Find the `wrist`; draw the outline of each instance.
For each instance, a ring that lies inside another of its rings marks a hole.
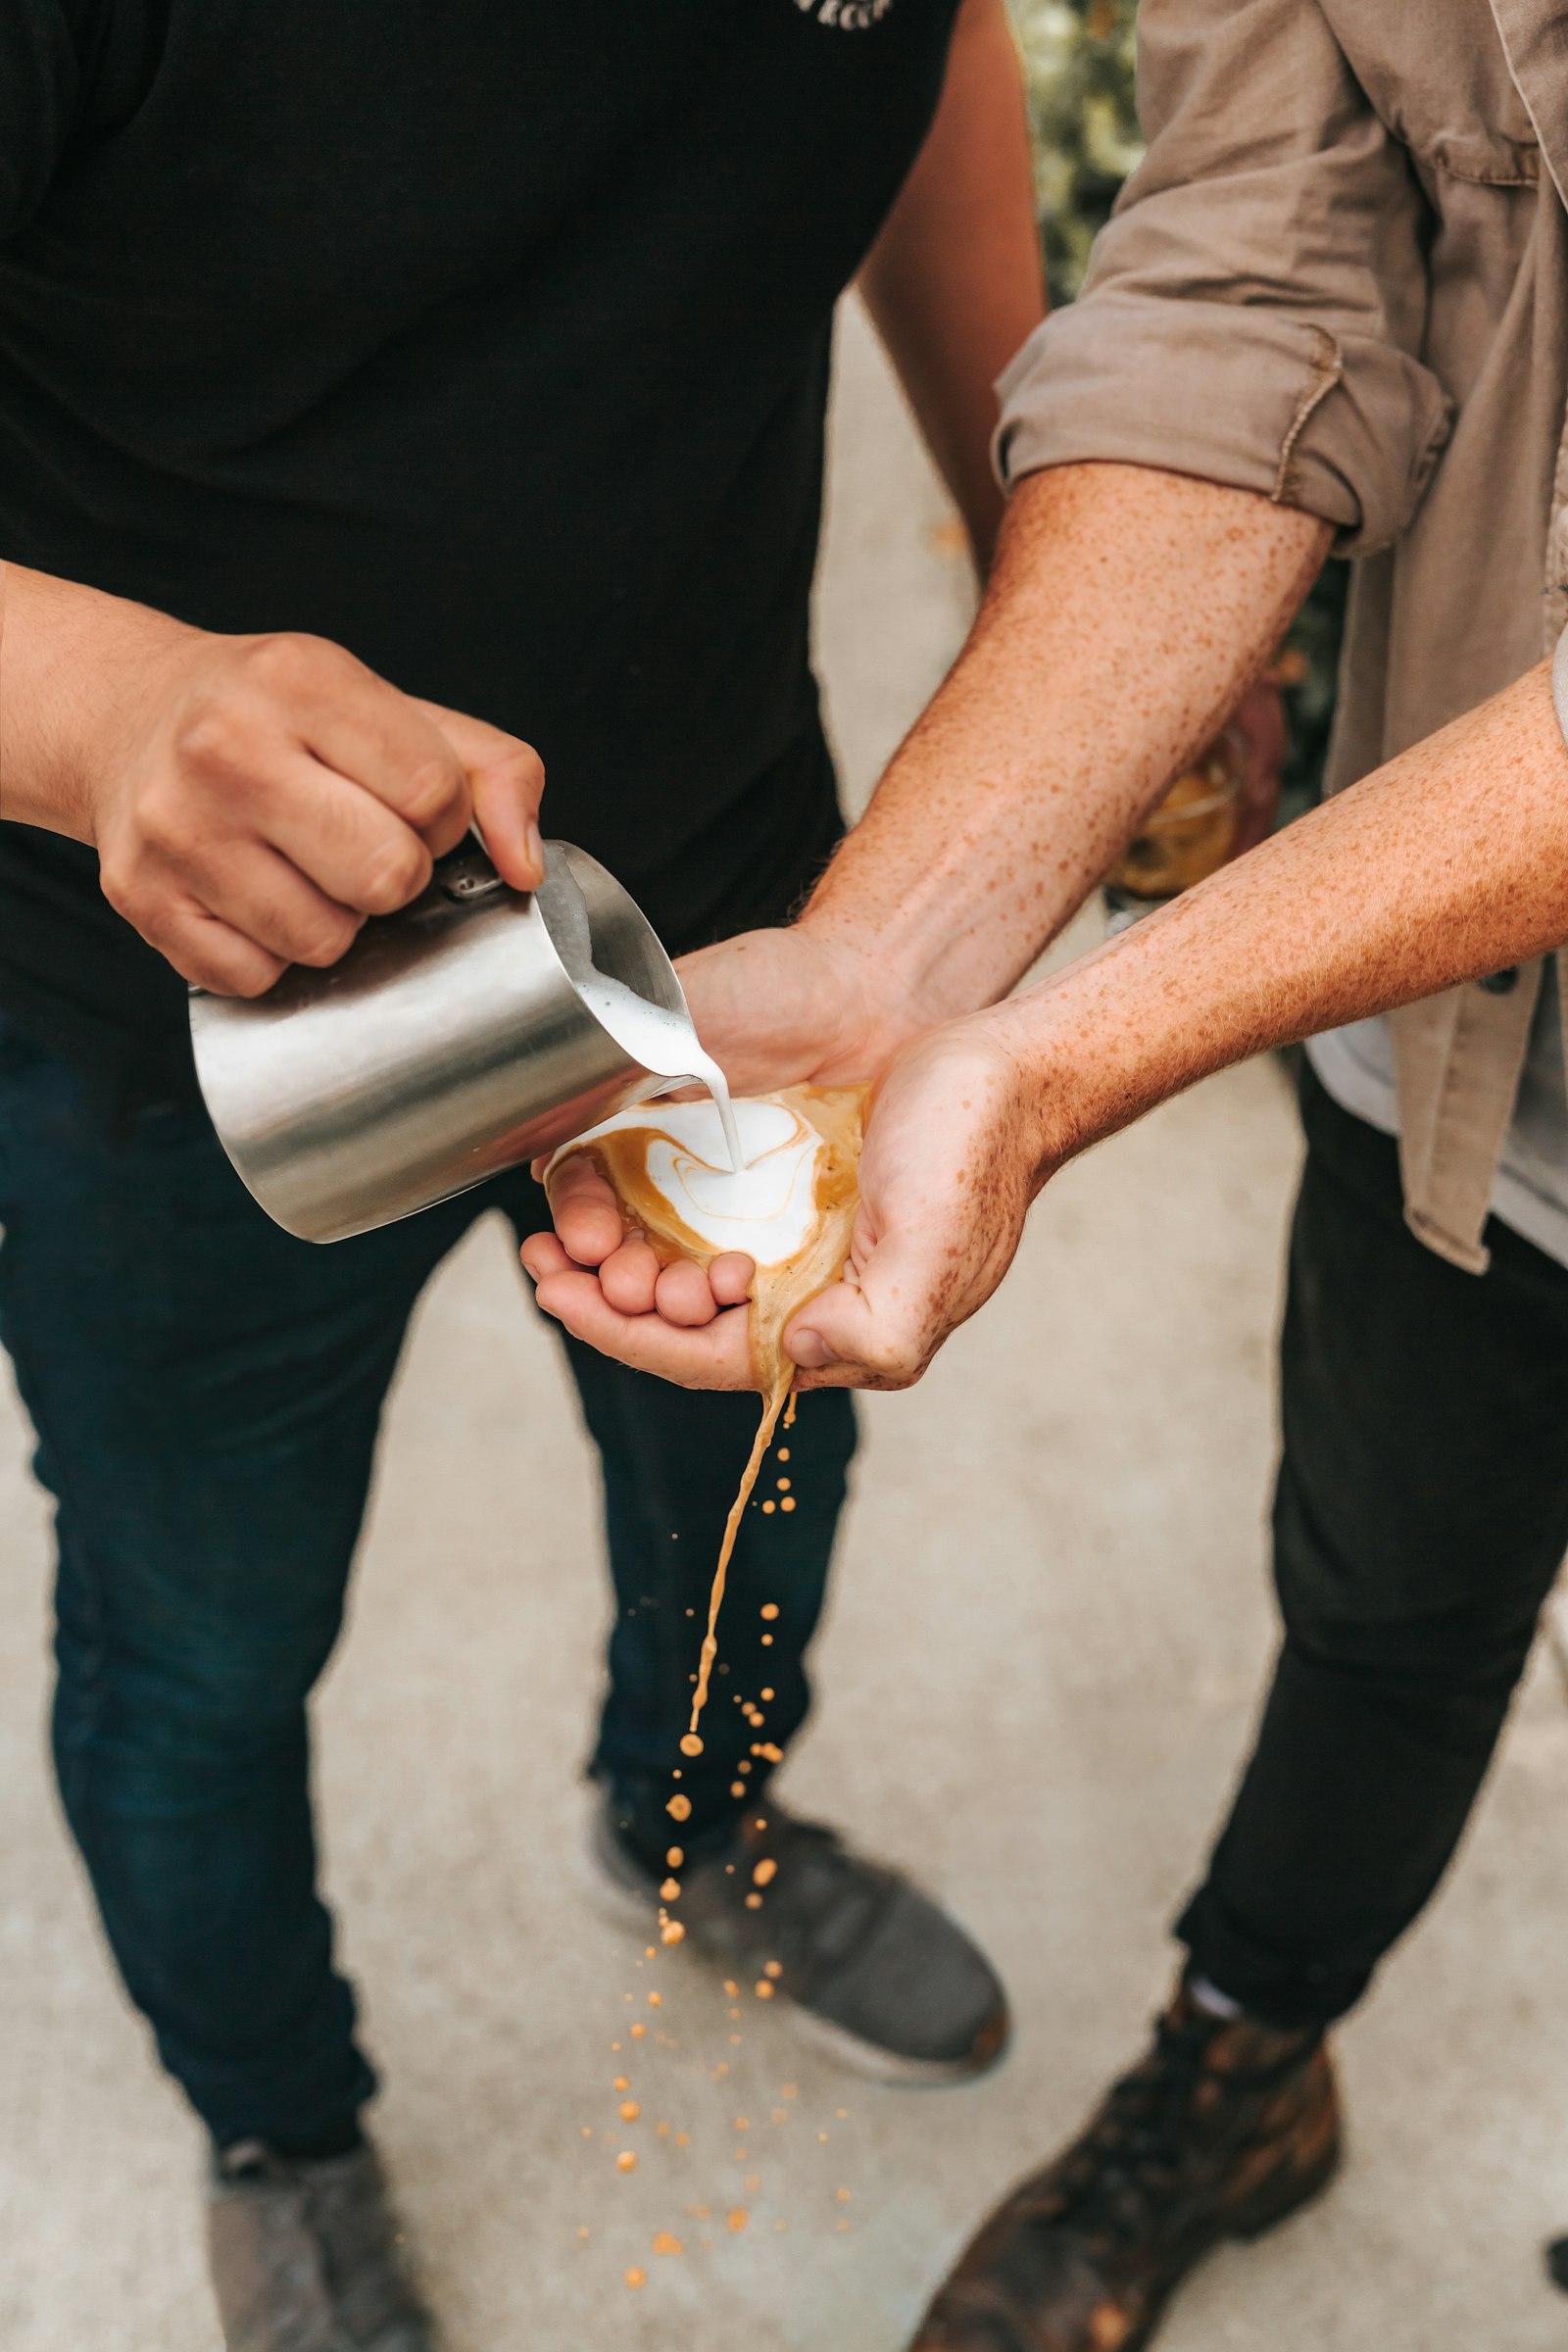
[[[1014,1140],[1017,1159],[1023,1170],[1031,1200],[1075,1152],[1065,1088],[1058,1081],[1054,1042],[1037,1026],[1018,1019],[1016,999],[965,1015],[949,1026],[965,1034],[971,1048],[994,1067],[995,1114]]]
[[[829,977],[833,997],[842,1013],[838,1057],[856,1055],[875,1070],[911,1038],[968,1008],[946,1004],[926,984],[926,969],[917,959],[901,954],[897,944],[863,924],[840,919],[835,909],[812,903],[798,917],[792,929],[808,946],[812,958]]]
[[[1098,1038],[1089,998],[1094,992],[1077,983],[1078,967],[973,1017],[989,1026],[996,1051],[1007,1057],[1014,1071],[1014,1111],[1022,1153],[1031,1167],[1031,1194],[1036,1194],[1067,1163],[1128,1122],[1147,1104],[1132,1102],[1137,1089],[1102,1022]]]
[[[6,691],[0,712],[0,754],[6,778],[5,816],[96,845],[105,796],[123,769],[129,748],[148,726],[203,633],[148,608],[11,564],[3,568]]]

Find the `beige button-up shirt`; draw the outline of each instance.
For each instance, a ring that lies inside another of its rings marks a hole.
[[[1061,463],[1112,459],[1204,476],[1302,508],[1337,525],[1339,551],[1357,559],[1328,788],[1340,789],[1515,679],[1555,646],[1568,613],[1568,8],[1535,0],[1144,0],[1139,26],[1140,107],[1151,147],[1100,240],[1083,297],[1038,329],[1002,380],[1001,465],[1007,479]],[[1483,1229],[1543,976],[1538,963],[1505,995],[1466,986],[1393,1015],[1407,1217],[1423,1241],[1463,1267],[1484,1269]]]

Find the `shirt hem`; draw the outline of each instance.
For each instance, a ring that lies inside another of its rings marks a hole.
[[[1396,1095],[1359,1062],[1342,1034],[1330,1032],[1307,1041],[1305,1051],[1316,1075],[1338,1105],[1396,1140],[1399,1133]],[[1568,1209],[1546,1200],[1505,1166],[1497,1171],[1488,1213],[1561,1265],[1568,1266]]]

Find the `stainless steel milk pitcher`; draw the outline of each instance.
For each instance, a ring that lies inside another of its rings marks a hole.
[[[247,1188],[276,1223],[300,1238],[327,1243],[390,1222],[550,1150],[599,1119],[668,1087],[670,1075],[651,1072],[616,1042],[578,992],[611,979],[690,1025],[680,983],[657,936],[625,890],[592,857],[564,843],[547,844],[544,882],[531,896],[511,889],[475,841],[442,858],[426,891],[394,916],[367,920],[350,952],[326,971],[293,965],[261,999],[239,1000],[192,990],[190,1015],[197,1075],[219,1137]]]

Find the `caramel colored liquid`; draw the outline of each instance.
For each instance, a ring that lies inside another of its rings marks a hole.
[[[695,1738],[698,1722],[708,1698],[710,1676],[717,1649],[716,1629],[726,1584],[728,1568],[745,1507],[749,1500],[793,1382],[793,1366],[786,1362],[775,1376],[773,1392],[764,1398],[761,1420],[735,1499],[728,1515],[710,1592],[707,1628],[700,1654],[698,1680],[694,1690],[688,1740]]]
[[[782,1412],[792,1424],[794,1364],[783,1351],[783,1330],[797,1310],[839,1279],[848,1256],[858,1197],[858,1171],[865,1098],[862,1088],[823,1089],[803,1086],[783,1090],[778,1097],[824,1144],[815,1170],[816,1222],[809,1238],[790,1258],[758,1267],[750,1313],[750,1342],[754,1375],[763,1402],[760,1423],[726,1525],[713,1579],[688,1732],[680,1745],[688,1756],[703,1752],[697,1726],[708,1698],[717,1645],[717,1623],[740,1524]],[[658,1105],[648,1104],[646,1126],[617,1130],[582,1146],[606,1174],[630,1221],[641,1228],[663,1264],[687,1257],[706,1267],[718,1252],[683,1222],[647,1176],[647,1146],[661,1132]]]

